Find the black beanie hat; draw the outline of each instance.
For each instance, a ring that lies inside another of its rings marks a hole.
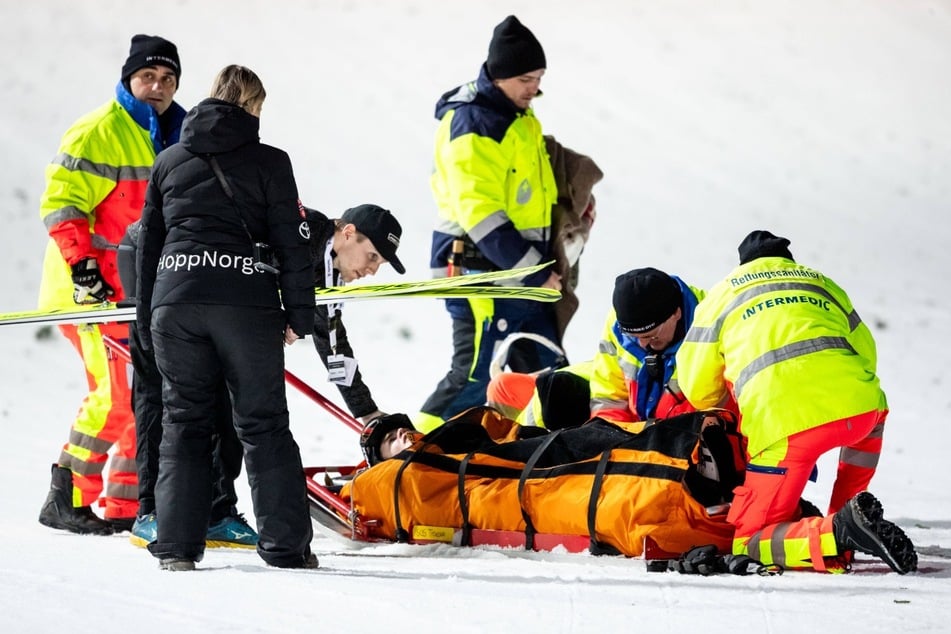
[[[613,297],[613,303],[618,323],[622,331],[629,334],[637,334],[646,332],[655,328],[674,314],[677,308],[681,306],[683,299],[679,284],[667,274],[654,268],[643,268],[630,271],[617,277]]]
[[[368,465],[373,466],[383,460],[380,454],[380,446],[384,436],[391,431],[402,428],[416,430],[407,415],[399,413],[382,416],[374,419],[367,423],[361,433],[360,446]]]
[[[180,61],[176,45],[162,37],[139,34],[132,37],[129,55],[122,68],[121,79],[125,84],[131,75],[143,67],[161,65],[169,68],[175,73],[176,81],[180,81],[181,68]]]
[[[748,234],[739,245],[738,249],[740,264],[742,265],[761,257],[782,257],[792,260],[793,256],[788,248],[790,241],[785,238],[776,236],[769,231],[761,230],[755,230]]]
[[[510,15],[495,27],[490,45],[486,65],[491,79],[504,79],[519,76],[526,73],[547,67],[545,55],[541,45],[531,31],[523,25],[514,15]]]

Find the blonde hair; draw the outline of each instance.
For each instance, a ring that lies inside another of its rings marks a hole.
[[[261,80],[253,71],[246,67],[238,65],[229,65],[222,69],[213,82],[210,97],[233,103],[250,112],[254,106],[263,102],[267,94]]]

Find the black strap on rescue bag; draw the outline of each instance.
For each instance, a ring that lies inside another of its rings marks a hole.
[[[410,534],[406,531],[402,525],[399,503],[399,492],[403,473],[406,469],[424,449],[434,443],[425,443],[416,451],[410,452],[406,459],[404,459],[394,479],[393,497],[394,505],[394,513],[395,535],[396,541],[402,543],[407,543],[410,539]]]
[[[525,484],[529,475],[538,461],[553,441],[560,435],[563,430],[558,430],[549,434],[530,457],[522,471],[519,479],[518,490],[518,495],[520,510],[526,525],[525,533],[526,537],[525,550],[531,550],[534,548],[534,538],[536,531],[529,515],[523,503],[523,493]]]
[[[605,472],[610,461],[611,454],[614,448],[610,448],[602,453],[596,469],[590,494],[587,515],[587,522],[590,541],[589,550],[592,555],[621,555],[620,551],[615,547],[597,540],[596,533],[596,521],[598,502]]]
[[[458,472],[458,499],[461,511],[462,521],[461,546],[469,546],[471,542],[471,526],[469,522],[469,505],[465,490],[465,477],[468,466],[471,459],[476,452],[474,451],[467,454],[460,464]]]

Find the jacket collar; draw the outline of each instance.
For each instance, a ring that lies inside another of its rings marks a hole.
[[[173,101],[168,110],[160,117],[152,106],[135,98],[121,80],[116,87],[116,100],[119,104],[141,128],[148,131],[156,154],[167,147],[178,142],[182,123],[185,116],[185,111],[177,102]]]

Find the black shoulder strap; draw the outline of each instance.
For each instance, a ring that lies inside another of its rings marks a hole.
[[[225,194],[231,202],[235,214],[253,246],[255,242],[250,232],[246,222],[237,205],[233,191],[218,162],[215,156],[211,154],[205,154],[201,155],[209,164],[220,184]]]
[[[613,546],[597,539],[596,526],[597,509],[604,476],[606,472],[614,446],[603,452],[596,468],[591,489],[587,514],[587,519],[589,535],[589,551],[593,555],[621,555],[620,551]]]
[[[476,452],[474,451],[467,454],[461,462],[459,467],[457,484],[458,498],[462,519],[462,525],[461,546],[469,546],[471,539],[471,525],[469,521],[469,504],[465,489],[465,477],[468,466],[472,458]]]
[[[524,489],[527,479],[538,461],[554,440],[560,435],[563,430],[558,430],[551,433],[539,446],[533,453],[525,465],[520,476],[518,487],[518,496],[521,514],[526,525],[525,533],[526,537],[525,550],[531,550],[534,548],[534,538],[536,531],[532,521],[523,503],[523,495]]]

